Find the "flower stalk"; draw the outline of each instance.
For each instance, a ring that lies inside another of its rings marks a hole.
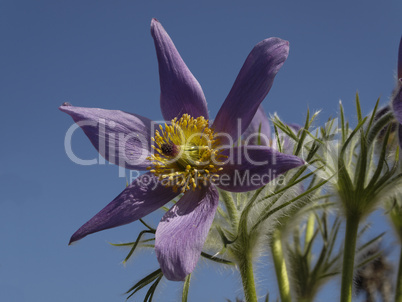
[[[315,213],[310,213],[309,217],[307,221],[307,223],[305,235],[305,246],[309,246],[308,245],[312,239],[314,235],[315,216],[314,214]]]
[[[346,219],[345,243],[344,247],[343,262],[342,276],[341,291],[341,296],[340,301],[345,302],[351,302],[352,300],[353,277],[354,269],[354,264],[356,244],[357,242],[358,229],[360,218],[356,215],[348,215]]]
[[[252,253],[250,252],[248,247],[247,246],[244,250],[243,256],[240,260],[239,263],[239,268],[242,281],[245,298],[245,302],[258,302],[257,294],[255,284],[253,268]]]
[[[219,190],[219,194],[221,195],[223,203],[224,203],[232,226],[233,230],[237,230],[239,225],[239,215],[238,210],[232,195],[231,193],[223,190]]]
[[[287,269],[282,246],[282,238],[280,230],[276,229],[273,234],[272,239],[271,246],[271,250],[276,273],[279,290],[282,302],[291,302],[290,289],[289,280],[287,272]]]
[[[191,274],[189,274],[186,278],[184,282],[182,294],[182,302],[187,302],[188,298],[189,287],[190,287]]]
[[[255,283],[253,267],[253,249],[255,246],[254,242],[255,238],[249,231],[247,218],[249,209],[243,210],[241,216],[238,223],[237,235],[237,239],[234,247],[233,248],[233,254],[236,260],[235,261],[239,269],[242,282],[245,299],[246,302],[258,302],[257,293]],[[252,204],[257,198],[263,188],[256,190],[256,191],[251,199],[250,198],[249,204]]]
[[[399,267],[397,276],[396,287],[395,298],[395,302],[402,302],[402,249],[401,247],[399,263]]]
[[[393,209],[389,212],[391,222],[393,227],[394,227],[396,234],[399,240],[398,240],[401,247],[400,253],[399,266],[399,267],[396,279],[396,281],[395,302],[402,302],[402,221],[401,217],[402,213],[401,208],[397,201],[397,199],[394,200]]]

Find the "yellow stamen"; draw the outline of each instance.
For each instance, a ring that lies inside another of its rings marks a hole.
[[[154,152],[148,159],[151,161],[150,172],[154,173],[164,185],[172,188],[175,192],[179,189],[183,193],[191,189],[195,189],[207,184],[211,177],[218,177],[217,173],[222,170],[221,166],[222,162],[221,158],[225,158],[217,147],[219,146],[219,142],[214,133],[209,127],[208,121],[203,117],[194,118],[185,113],[180,119],[176,118],[172,120],[170,125],[159,125],[159,130],[155,130],[155,135],[152,139]]]

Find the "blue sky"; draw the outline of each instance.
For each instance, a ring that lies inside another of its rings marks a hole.
[[[37,301],[124,301],[124,292],[145,273],[157,268],[156,255],[143,252],[125,267],[121,263],[127,251],[109,246],[107,242],[132,241],[142,227],[137,223],[92,235],[72,246],[66,246],[71,234],[118,194],[125,187],[125,178],[118,178],[118,169],[111,165],[81,166],[70,161],[64,150],[64,137],[73,120],[58,110],[58,106],[67,101],[77,106],[118,109],[139,114],[155,120],[162,119],[159,107],[159,83],[156,57],[149,26],[152,17],[158,18],[172,38],[185,61],[204,89],[211,117],[217,113],[248,53],[256,43],[270,36],[276,36],[290,41],[290,54],[263,105],[267,112],[277,112],[286,122],[303,123],[307,106],[312,110],[322,109],[322,121],[338,115],[338,101],[342,99],[349,119],[354,120],[354,95],[359,90],[363,110],[368,114],[378,97],[386,104],[394,86],[398,46],[402,31],[401,15],[402,1],[168,1],[21,1],[1,0],[0,5],[0,97],[2,108],[0,112],[1,141],[0,160],[0,301]],[[217,270],[215,266],[203,263],[196,270],[189,301],[223,301],[241,294],[239,278],[230,271]],[[81,158],[94,158],[96,152],[84,135],[77,132],[73,139],[73,149]],[[161,285],[159,301],[178,301],[182,284],[166,281]],[[261,289],[268,287],[275,297],[276,290],[271,266],[267,265],[259,272]],[[337,292],[328,288],[326,295],[331,294],[336,301]],[[157,212],[149,221],[156,221],[163,213]]]

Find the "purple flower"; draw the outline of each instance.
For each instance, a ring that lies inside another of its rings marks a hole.
[[[402,38],[401,38],[399,47],[398,58],[398,64],[397,85],[394,91],[394,93],[392,97],[392,105],[395,115],[396,118],[401,125],[402,123]]]
[[[151,33],[154,40],[158,59],[161,91],[160,100],[162,115],[169,123],[159,125],[157,130],[152,131],[152,121],[141,116],[120,111],[76,107],[64,103],[59,109],[70,115],[83,130],[99,153],[110,162],[129,169],[150,170],[139,177],[109,204],[73,234],[70,243],[96,232],[130,223],[154,211],[181,194],[179,201],[164,215],[157,228],[155,246],[156,254],[164,276],[170,280],[183,280],[195,267],[214,217],[219,201],[218,188],[235,192],[254,190],[290,169],[303,165],[304,161],[295,156],[282,154],[265,146],[247,146],[232,147],[247,127],[271,87],[276,74],[288,56],[288,42],[275,38],[266,39],[256,45],[247,58],[229,94],[218,113],[214,123],[210,126],[206,101],[201,87],[180,56],[169,36],[157,20],[153,19],[151,23]],[[247,181],[249,176],[253,176],[255,181]]]
[[[399,123],[399,143],[402,149],[402,38],[401,38],[399,46],[398,57],[398,64],[397,83],[393,95],[391,99],[391,104],[396,118]]]

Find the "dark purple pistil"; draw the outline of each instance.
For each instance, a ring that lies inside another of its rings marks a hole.
[[[178,153],[178,147],[172,143],[165,143],[161,145],[161,150],[163,154],[167,156],[172,157],[176,156]]]

